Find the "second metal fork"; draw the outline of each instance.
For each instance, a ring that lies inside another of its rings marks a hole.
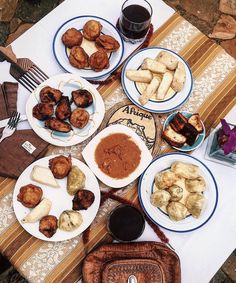
[[[15,131],[20,118],[20,113],[15,111],[11,114],[11,116],[6,127],[4,129],[2,133],[2,137],[0,139],[0,143],[6,138],[11,136]]]

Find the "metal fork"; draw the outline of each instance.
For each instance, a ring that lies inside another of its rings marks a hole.
[[[16,111],[14,111],[11,115],[7,125],[4,129],[2,133],[2,137],[0,139],[0,143],[6,138],[12,135],[15,131],[20,118],[20,113]]]
[[[0,47],[0,55],[6,59],[7,61],[11,63],[10,70],[10,74],[21,84],[29,91],[32,92],[36,87],[49,78],[36,64],[29,59],[27,58],[19,58],[17,59],[10,45],[6,48],[4,47]]]

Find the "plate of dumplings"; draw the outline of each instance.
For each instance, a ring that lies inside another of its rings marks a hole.
[[[147,111],[155,113],[165,113],[177,109],[187,101],[191,93],[193,85],[193,80],[191,70],[186,61],[179,55],[173,51],[165,48],[157,47],[149,47],[141,50],[133,54],[126,62],[122,70],[121,80],[123,89],[130,100],[139,107]]]
[[[123,41],[118,31],[115,26],[105,19],[95,16],[86,15],[84,16],[80,16],[70,19],[61,25],[56,32],[53,41],[53,52],[56,59],[59,64],[66,72],[78,74],[85,79],[96,80],[112,73],[119,65],[123,56],[124,50]]]
[[[77,159],[70,156],[62,155],[50,155],[36,161],[26,168],[17,180],[14,190],[13,197],[13,206],[16,217],[23,228],[34,237],[42,240],[55,242],[68,240],[77,236],[87,229],[94,219],[98,211],[100,203],[100,191],[98,181],[92,172],[84,163]]]
[[[204,225],[210,220],[216,209],[218,201],[218,188],[214,177],[209,168],[203,163],[195,157],[182,153],[168,153],[155,158],[140,178],[139,183],[139,198],[143,209],[149,218],[156,224],[168,230],[176,232],[188,232],[199,228]]]

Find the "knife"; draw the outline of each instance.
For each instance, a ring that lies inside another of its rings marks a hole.
[[[6,126],[9,120],[9,118],[5,119],[4,119],[0,121],[0,128],[2,128]],[[19,122],[27,120],[27,116],[25,115],[21,115],[20,118]]]

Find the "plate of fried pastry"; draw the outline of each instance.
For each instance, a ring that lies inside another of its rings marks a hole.
[[[88,82],[75,74],[61,74],[50,78],[37,87],[31,94],[26,105],[26,114],[29,122],[34,131],[43,139],[51,144],[58,146],[71,146],[80,143],[92,135],[97,129],[103,120],[105,109],[103,100],[96,88]]]
[[[151,220],[158,225],[166,229],[176,232],[188,232],[199,228],[208,222],[214,213],[218,202],[218,191],[216,182],[213,175],[207,166],[195,157],[182,153],[169,153],[160,156],[153,160],[152,162],[140,178],[139,183],[139,198],[144,211]]]
[[[86,15],[87,16],[81,16],[70,19],[60,26],[55,35],[53,42],[53,49],[54,55],[57,61],[64,70],[71,73],[77,73],[83,78],[96,80],[108,74],[109,74],[117,68],[122,58],[124,49],[122,39],[118,31],[111,23],[104,19],[99,17]]]
[[[191,71],[188,65],[182,57],[173,51],[165,48],[157,47],[152,47],[150,48],[143,49],[137,52],[128,59],[123,68],[121,78],[123,89],[130,100],[139,107],[147,111],[155,113],[162,113],[169,112],[180,107],[180,106],[186,102],[190,95],[192,90],[193,82]]]
[[[100,203],[100,191],[98,181],[92,172],[84,163],[77,159],[70,156],[60,155],[51,155],[38,160],[33,163],[25,169],[18,179],[15,186],[13,196],[13,206],[15,214],[19,222],[25,230],[36,238],[47,241],[62,241],[70,239],[82,233],[93,221],[97,213]]]

